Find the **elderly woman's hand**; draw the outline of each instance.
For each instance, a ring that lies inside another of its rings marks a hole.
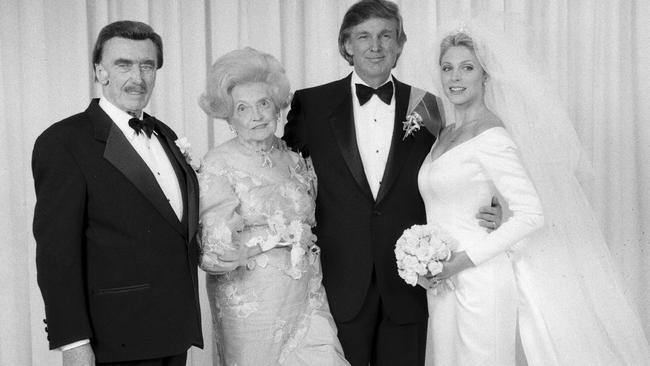
[[[235,269],[241,265],[241,256],[239,252],[235,251],[228,251],[220,254],[209,250],[201,255],[200,268],[210,274],[217,275],[229,272]]]
[[[249,258],[253,257],[263,252],[259,245],[257,245],[250,247],[245,247],[238,251],[232,250],[221,253],[217,253],[212,251],[208,251],[202,254],[200,268],[206,272],[215,275],[223,274],[231,271],[241,266],[247,265]]]

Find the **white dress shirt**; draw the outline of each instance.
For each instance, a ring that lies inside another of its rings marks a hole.
[[[135,130],[129,126],[128,121],[133,117],[129,114],[116,107],[106,99],[101,97],[99,105],[120,129],[127,139],[149,168],[153,174],[175,213],[180,220],[183,214],[183,210],[182,195],[178,179],[172,165],[158,139],[153,136],[149,138],[144,133],[136,134]]]
[[[394,127],[395,109],[394,84],[393,87],[393,96],[389,105],[384,103],[378,96],[373,94],[369,101],[361,106],[356,95],[356,84],[368,85],[358,76],[357,72],[353,72],[351,79],[354,119],[357,143],[365,174],[374,198],[376,199],[382,180],[389,153]],[[394,82],[391,75],[382,85],[390,81]]]
[[[102,97],[99,102],[99,105],[119,128],[136,151],[144,161],[153,174],[175,213],[181,221],[183,213],[182,193],[179,182],[172,165],[158,139],[154,135],[150,138],[143,133],[137,134],[134,129],[129,126],[128,121],[133,117],[115,106],[106,99]],[[63,351],[78,347],[89,343],[89,339],[84,339],[58,348]]]

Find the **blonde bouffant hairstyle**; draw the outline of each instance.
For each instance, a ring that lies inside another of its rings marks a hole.
[[[284,69],[278,60],[271,55],[246,46],[246,48],[234,50],[218,58],[212,66],[207,75],[206,90],[199,98],[199,105],[209,117],[229,120],[233,115],[234,103],[231,94],[233,88],[237,85],[260,82],[268,85],[271,98],[278,111],[287,107],[291,100],[290,84]]]

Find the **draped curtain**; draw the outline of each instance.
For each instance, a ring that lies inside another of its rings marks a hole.
[[[337,36],[342,16],[354,0],[57,0],[1,0],[0,7],[0,166],[0,305],[0,365],[60,365],[60,353],[47,350],[42,298],[36,282],[35,243],[30,230],[35,200],[30,164],[33,143],[40,132],[56,121],[85,109],[90,98],[100,96],[100,90],[94,82],[90,54],[99,30],[109,22],[127,18],[147,22],[163,37],[165,62],[157,77],[157,83],[148,111],[171,126],[179,136],[187,136],[197,157],[232,136],[224,122],[207,118],[197,105],[208,67],[219,56],[232,49],[250,46],[275,55],[285,66],[293,89],[317,85],[345,76],[351,69],[338,53]],[[644,158],[650,155],[650,52],[650,3],[642,0],[591,1],[587,0],[399,0],[408,39],[394,75],[401,80],[431,91],[432,61],[430,57],[438,25],[453,17],[494,16],[502,21],[504,28],[527,42],[527,51],[533,55],[560,92],[567,105],[594,169],[588,192],[630,296],[641,316],[646,332],[650,336],[650,230],[650,166]],[[201,294],[206,350],[192,350],[187,365],[211,365],[211,322],[205,293]]]

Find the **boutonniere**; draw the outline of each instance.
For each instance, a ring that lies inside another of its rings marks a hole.
[[[424,125],[422,117],[417,112],[413,111],[406,116],[406,121],[401,122],[403,123],[403,130],[405,133],[402,140],[405,140],[409,136],[413,135],[417,131]]]
[[[186,137],[183,137],[175,140],[176,147],[177,146],[181,152],[187,163],[193,170],[198,172],[201,164],[198,162],[194,161],[191,155],[191,145]]]

